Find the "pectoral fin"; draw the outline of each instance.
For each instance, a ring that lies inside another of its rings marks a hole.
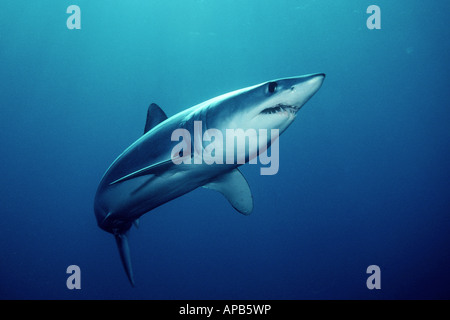
[[[240,171],[237,168],[227,173],[219,176],[215,179],[202,187],[212,189],[217,191],[223,194],[234,208],[241,213],[245,215],[249,215],[253,209],[253,199],[251,191],[247,181]]]
[[[141,176],[152,174],[157,174],[162,172],[166,170],[171,166],[173,165],[173,161],[170,159],[168,160],[162,161],[143,168],[124,176],[110,183],[110,185],[111,185]]]

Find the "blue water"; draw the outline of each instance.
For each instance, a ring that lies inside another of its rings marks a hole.
[[[450,82],[448,14],[450,3],[445,1],[218,0],[110,1],[22,1],[4,0],[0,2],[0,155],[0,299],[450,299]],[[214,96],[268,80],[322,71],[328,75],[320,91],[303,107],[293,125],[280,137],[280,170],[275,176],[261,176],[257,165],[241,167],[252,189],[255,205],[253,213],[247,217],[237,213],[219,193],[201,188],[143,215],[140,228],[130,231],[130,245],[137,288],[129,286],[113,237],[97,227],[92,204],[99,181],[111,162],[143,132],[148,104],[157,102],[169,116]],[[81,30],[68,30],[66,8],[73,3],[81,7]],[[368,30],[366,8],[373,3],[381,8],[381,30]],[[81,290],[68,290],[66,268],[73,263],[81,268]],[[379,265],[381,272],[381,290],[366,288],[368,265]]]

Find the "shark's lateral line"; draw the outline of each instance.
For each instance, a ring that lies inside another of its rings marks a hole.
[[[94,203],[95,214],[99,227],[115,236],[121,259],[129,280],[134,285],[127,234],[133,223],[137,226],[139,217],[157,207],[199,187],[209,188],[222,193],[236,210],[245,215],[250,214],[253,208],[253,199],[248,183],[238,168],[241,164],[174,164],[171,152],[178,142],[170,140],[172,133],[177,129],[185,129],[193,133],[194,121],[201,121],[204,130],[211,128],[223,131],[230,129],[255,129],[278,130],[280,134],[293,122],[299,109],[319,90],[325,78],[325,74],[312,74],[303,76],[287,78],[267,82],[225,94],[199,104],[168,118],[158,105],[152,103],[149,108],[143,136],[126,149],[111,165],[104,175],[98,187]],[[267,147],[273,142],[270,135],[266,137],[258,137],[258,141],[269,140],[264,142]],[[249,154],[257,154],[258,150],[245,150],[247,160]]]

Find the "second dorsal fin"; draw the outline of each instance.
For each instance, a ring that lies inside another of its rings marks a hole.
[[[149,106],[147,113],[147,117],[144,132],[144,134],[163,121],[167,119],[167,117],[163,110],[157,105],[157,104],[153,103]]]

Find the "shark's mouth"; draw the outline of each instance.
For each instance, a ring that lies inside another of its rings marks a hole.
[[[288,115],[293,114],[291,115],[295,115],[299,109],[297,106],[294,106],[282,104],[277,104],[276,106],[264,109],[265,110],[262,110],[260,114],[278,114],[282,115],[283,114]]]

